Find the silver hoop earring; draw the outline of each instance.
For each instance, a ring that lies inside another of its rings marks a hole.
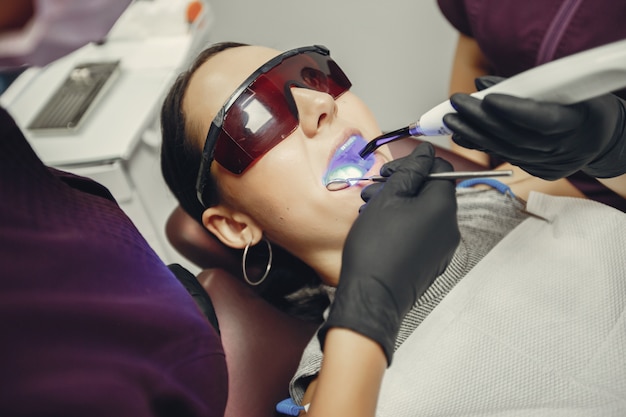
[[[260,280],[254,282],[249,279],[246,269],[246,262],[249,248],[252,242],[248,243],[244,249],[242,261],[242,268],[244,280],[251,286],[256,286],[262,283],[267,277],[270,271],[272,263],[273,256],[271,244],[264,236],[263,241],[267,244],[269,255],[268,263],[267,264],[264,275],[262,276]]]

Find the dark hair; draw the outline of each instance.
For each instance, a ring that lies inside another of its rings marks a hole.
[[[226,49],[242,46],[246,44],[228,42],[216,44],[206,49],[199,54],[189,68],[178,76],[164,100],[161,110],[161,129],[163,138],[161,152],[161,168],[165,181],[183,209],[200,223],[204,208],[197,198],[195,186],[201,158],[201,150],[188,138],[185,114],[182,110],[182,103],[191,78],[197,69],[213,56]],[[207,187],[211,193],[219,194],[214,179],[210,178],[212,186]],[[210,200],[219,202],[218,198]]]
[[[194,143],[187,131],[188,124],[181,106],[191,78],[197,69],[213,56],[226,49],[243,46],[247,44],[231,42],[223,42],[212,45],[199,54],[188,69],[179,75],[165,98],[161,110],[162,145],[161,152],[161,168],[165,181],[183,209],[198,223],[202,224],[202,215],[205,209],[197,199],[195,186],[202,152]],[[271,271],[265,282],[253,288],[265,299],[277,307],[294,315],[309,319],[321,320],[321,314],[329,302],[319,278],[311,268],[282,248],[274,246],[274,259]],[[221,200],[219,185],[213,176],[209,176],[207,190],[210,200],[218,204]],[[234,256],[241,257],[241,249],[230,249]],[[258,263],[267,262],[266,258]],[[301,298],[298,294],[304,294]]]

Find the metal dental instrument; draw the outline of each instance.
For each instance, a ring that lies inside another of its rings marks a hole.
[[[573,104],[626,87],[626,40],[621,40],[565,57],[533,68],[509,78],[484,90],[471,94],[474,97],[481,99],[488,94],[499,93],[563,104]],[[442,119],[446,114],[456,112],[449,101],[445,101],[422,115],[418,122],[378,137],[369,142],[359,153],[363,159],[380,146],[398,139],[409,137],[448,135],[452,133],[445,126]]]
[[[428,179],[445,179],[450,180],[493,177],[513,176],[513,170],[486,170],[484,171],[458,171],[435,173],[428,174]],[[388,177],[380,176],[369,176],[371,177],[343,178],[331,179],[326,185],[326,188],[330,191],[338,191],[349,187],[355,183],[362,181],[383,182],[387,181]]]

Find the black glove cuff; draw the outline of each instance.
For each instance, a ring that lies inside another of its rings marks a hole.
[[[626,174],[626,132],[622,130],[621,138],[618,138],[615,145],[601,156],[583,168],[582,171],[588,175],[597,178],[611,178]]]
[[[385,354],[389,367],[391,363],[395,346],[395,342],[404,314],[398,312],[395,303],[390,300],[372,299],[366,296],[367,292],[360,292],[358,287],[351,289],[351,297],[341,297],[339,291],[331,308],[328,319],[321,327],[317,335],[323,351],[327,332],[333,327],[344,328],[354,331],[380,344]]]
[[[619,110],[616,118],[614,135],[611,141],[612,146],[601,155],[582,169],[583,172],[595,178],[611,178],[626,174],[626,104],[623,100],[618,98]]]

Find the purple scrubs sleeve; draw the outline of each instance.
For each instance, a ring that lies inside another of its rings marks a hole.
[[[15,416],[223,416],[226,400],[227,378],[224,354],[218,334],[201,313],[188,293],[150,247],[104,187],[93,181],[44,167],[9,115],[0,108],[0,335],[0,416]]]

